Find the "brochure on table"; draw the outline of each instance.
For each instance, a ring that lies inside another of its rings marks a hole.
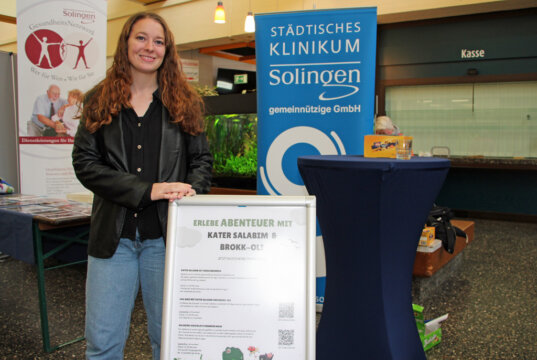
[[[311,196],[238,196],[200,195],[171,203],[169,208],[161,359],[178,360],[220,359],[225,360],[245,359],[266,360],[315,360],[315,198]]]

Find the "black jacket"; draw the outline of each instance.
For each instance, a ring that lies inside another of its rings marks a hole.
[[[122,117],[121,112],[109,125],[105,125],[93,134],[89,133],[82,120],[75,137],[72,155],[74,171],[80,183],[94,193],[88,249],[88,255],[99,258],[109,258],[114,254],[118,245],[127,209],[138,209],[145,191],[153,184],[140,180],[139,176],[129,173],[122,133]],[[191,184],[198,194],[207,193],[210,189],[213,160],[209,148],[205,134],[194,136],[184,133],[178,125],[170,122],[167,109],[163,106],[162,117],[162,132],[158,171],[158,182],[182,182]],[[166,237],[168,205],[168,200],[159,200],[157,209],[162,232]]]

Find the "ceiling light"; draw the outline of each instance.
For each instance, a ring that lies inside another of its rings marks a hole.
[[[245,32],[246,32],[250,33],[255,32],[255,22],[254,17],[251,11],[249,11],[246,17],[244,27]]]
[[[217,6],[215,11],[214,20],[215,23],[222,24],[226,22],[225,17],[225,13],[222,1],[218,1]]]

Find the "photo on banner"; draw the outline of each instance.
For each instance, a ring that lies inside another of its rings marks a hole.
[[[75,177],[71,164],[71,154],[73,139],[79,124],[79,118],[82,110],[84,93],[95,85],[104,77],[106,68],[106,14],[107,0],[55,1],[47,1],[17,0],[18,94],[18,110],[21,192],[29,194],[63,197],[67,194],[84,190],[82,186]]]
[[[377,13],[376,8],[350,8],[348,9],[324,10],[256,15],[256,46],[258,125],[258,160],[257,193],[265,195],[307,195],[306,190],[297,167],[297,157],[307,155],[330,155],[363,154],[363,135],[372,134],[374,118],[374,102]],[[317,233],[317,304],[323,305],[326,274],[322,237],[318,228]]]

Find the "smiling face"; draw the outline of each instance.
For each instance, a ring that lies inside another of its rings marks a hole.
[[[128,59],[133,73],[155,74],[161,65],[166,53],[164,29],[158,21],[150,18],[144,18],[137,21],[132,27],[128,40]]]
[[[50,100],[50,101],[54,102],[59,99],[60,94],[60,90],[58,86],[53,85],[49,87],[49,88],[47,91],[47,95]]]

